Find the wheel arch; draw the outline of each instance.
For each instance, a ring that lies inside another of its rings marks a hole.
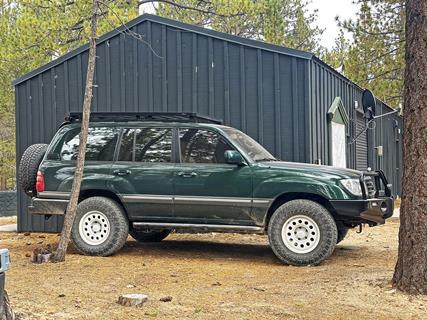
[[[129,218],[126,208],[118,195],[110,190],[100,189],[86,189],[80,191],[79,199],[79,203],[80,202],[88,198],[97,196],[98,197],[105,197],[115,201],[121,206],[125,213],[128,218]]]
[[[310,200],[318,203],[323,206],[331,213],[332,217],[336,220],[336,213],[334,209],[329,200],[322,196],[317,194],[300,192],[290,192],[288,193],[284,193],[275,198],[275,199],[267,211],[265,219],[264,224],[265,229],[267,229],[271,217],[278,207],[290,201],[295,200]]]

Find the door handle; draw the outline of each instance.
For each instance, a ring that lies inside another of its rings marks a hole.
[[[186,178],[195,177],[197,176],[197,173],[193,172],[180,172],[179,171],[178,176]]]
[[[129,170],[124,170],[118,169],[120,170],[114,170],[113,172],[114,174],[119,176],[123,176],[131,174],[131,171]]]

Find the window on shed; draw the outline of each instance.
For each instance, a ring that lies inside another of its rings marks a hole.
[[[347,165],[346,143],[347,141],[346,126],[348,123],[348,116],[345,109],[340,97],[336,97],[334,101],[328,111],[328,116],[329,124],[328,122],[329,140],[329,146],[330,164],[333,166],[345,168]]]

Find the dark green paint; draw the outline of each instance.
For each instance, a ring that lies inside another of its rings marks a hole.
[[[213,223],[255,225],[263,225],[269,208],[277,197],[290,193],[301,193],[314,195],[329,200],[352,200],[359,199],[345,191],[340,185],[340,179],[360,178],[360,172],[348,169],[340,169],[332,167],[277,161],[255,162],[234,144],[237,151],[228,151],[226,157],[231,163],[223,164],[146,163],[128,162],[117,162],[117,150],[113,162],[86,162],[81,190],[103,190],[115,193],[122,201],[131,221],[170,221],[194,223]],[[54,139],[40,168],[45,177],[45,191],[71,192],[75,161],[49,160],[52,146],[63,134],[76,126],[74,124],[63,127]],[[145,123],[97,123],[96,126],[139,127],[163,127],[178,128],[184,125],[176,123]],[[223,136],[233,145],[220,125],[206,124],[185,124],[185,127],[199,127],[215,131]]]

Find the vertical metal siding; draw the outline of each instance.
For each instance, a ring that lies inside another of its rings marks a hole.
[[[326,114],[336,96],[341,97],[349,117],[349,124],[347,128],[347,142],[352,141],[363,124],[361,119],[357,119],[361,104],[362,89],[320,62],[312,59],[310,69],[311,96],[310,113],[312,114],[311,129],[313,133],[311,139],[313,144],[311,152],[309,162],[320,160],[324,164],[330,164],[329,154],[328,135]],[[375,120],[375,128],[362,135],[356,143],[347,145],[347,166],[351,168],[365,169],[365,163],[374,170],[383,170],[390,181],[394,186],[394,195],[401,195],[401,161],[397,161],[401,158],[401,145],[396,132],[402,128],[402,118],[395,114]],[[384,114],[392,110],[378,100],[377,115]],[[383,145],[384,157],[378,157],[375,147]],[[354,109],[357,101],[359,110]]]
[[[356,135],[360,134],[359,138],[355,141],[356,148],[355,152],[356,152],[355,158],[356,162],[355,168],[358,170],[362,170],[365,171],[369,167],[368,162],[368,138],[367,134],[365,130],[365,120],[363,114],[358,112],[356,118]]]
[[[360,89],[321,64],[304,58],[249,46],[237,42],[213,37],[207,34],[196,33],[151,21],[143,21],[131,27],[132,31],[142,34],[147,44],[119,33],[98,45],[93,110],[100,111],[190,111],[222,119],[225,124],[241,129],[265,145],[275,156],[288,161],[314,162],[317,158],[327,165],[329,161],[327,111],[335,96],[341,96],[349,114],[351,124],[348,129],[348,140],[356,133],[354,100],[360,101],[361,93]],[[88,51],[84,51],[16,85],[17,159],[30,144],[41,142],[49,143],[67,112],[82,110]],[[54,217],[46,221],[41,217],[30,216],[27,212],[28,198],[20,191],[18,206],[20,231],[58,231],[62,223],[62,219]],[[390,166],[388,158],[382,164],[389,174],[400,164],[396,151],[400,142],[395,139],[385,146],[386,154],[394,156],[394,161]],[[376,129],[375,134],[368,132],[376,144],[389,135],[389,130],[395,130],[385,119]],[[356,155],[355,146],[348,149],[348,167],[356,167]],[[370,152],[369,159],[374,159],[374,155]]]
[[[254,48],[200,34],[192,33],[150,21],[145,21],[132,27],[132,31],[142,34],[150,45],[121,34],[116,35],[98,45],[93,106],[93,111],[190,111],[222,119],[224,123],[241,129],[262,143],[279,158],[291,161],[308,161],[309,153],[307,129],[308,80],[309,60]],[[16,86],[17,155],[18,159],[29,145],[39,142],[49,143],[66,114],[71,111],[81,111],[83,98],[88,55],[85,51]],[[24,194],[19,193],[19,231],[58,231],[62,223],[62,219],[54,217],[46,221],[41,217],[31,216],[27,213],[28,199]]]

